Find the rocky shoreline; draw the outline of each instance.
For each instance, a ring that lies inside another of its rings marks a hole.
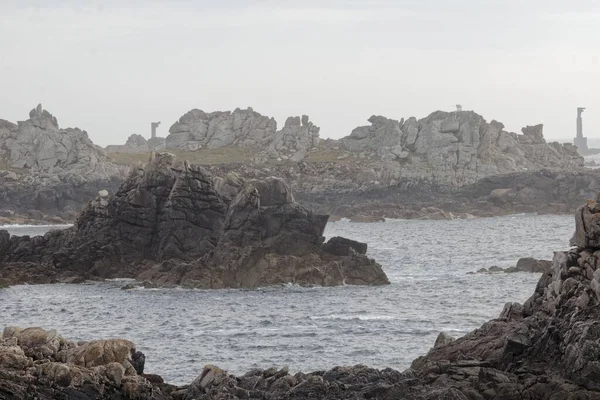
[[[600,337],[598,326],[600,306],[600,202],[590,201],[576,212],[576,228],[571,243],[574,247],[568,251],[556,252],[550,269],[543,273],[532,295],[524,304],[507,303],[499,316],[457,340],[441,333],[432,350],[415,360],[410,368],[402,372],[391,369],[378,370],[361,365],[334,368],[327,371],[290,374],[286,368],[254,369],[241,376],[234,376],[214,365],[207,365],[194,381],[184,386],[168,385],[158,375],[145,375],[143,368],[145,358],[130,341],[116,339],[83,343],[69,342],[53,331],[45,331],[40,328],[6,328],[0,341],[0,395],[10,398],[24,398],[25,393],[34,394],[40,399],[83,398],[168,399],[180,400],[207,399],[394,399],[427,400],[442,399],[459,400],[504,399],[600,399],[600,382],[598,352]]]

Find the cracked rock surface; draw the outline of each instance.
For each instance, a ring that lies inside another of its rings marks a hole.
[[[18,277],[18,281],[35,282],[69,277],[73,279],[130,277],[148,280],[164,286],[180,285],[190,287],[216,288],[227,287],[252,287],[288,283],[307,285],[386,284],[388,280],[380,266],[366,256],[366,246],[347,246],[332,252],[324,242],[323,232],[329,216],[314,214],[295,202],[290,188],[282,179],[272,177],[248,182],[238,181],[233,190],[240,190],[233,198],[219,194],[210,173],[200,166],[175,161],[175,156],[169,153],[153,154],[146,168],[132,168],[130,175],[113,196],[98,196],[80,213],[74,226],[66,230],[52,231],[37,237],[10,237],[6,231],[0,231],[0,267]]]

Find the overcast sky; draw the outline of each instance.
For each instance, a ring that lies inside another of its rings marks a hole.
[[[99,145],[120,144],[132,133],[149,134],[151,120],[161,120],[159,134],[165,137],[171,124],[192,107],[210,111],[252,107],[258,112],[277,118],[279,128],[287,116],[306,114],[321,128],[321,137],[343,137],[374,113],[397,119],[412,116],[421,118],[436,110],[450,110],[459,102],[490,120],[497,119],[513,132],[527,124],[544,123],[547,139],[569,139],[575,135],[576,106],[586,106],[584,129],[588,137],[600,136],[600,0],[413,0],[227,1],[223,0],[171,1],[0,0],[0,117],[11,121],[24,120],[38,101],[58,118],[61,127],[79,126]]]

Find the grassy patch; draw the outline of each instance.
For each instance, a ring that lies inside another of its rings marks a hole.
[[[323,148],[318,149],[309,153],[305,161],[310,162],[325,162],[346,163],[354,161],[359,158],[357,154],[346,151],[341,149]]]
[[[214,149],[201,149],[197,151],[181,151],[169,149],[163,151],[175,154],[180,161],[187,160],[192,164],[213,165],[241,162],[248,162],[253,158],[254,154],[251,150],[238,148],[225,147]],[[144,153],[111,153],[107,155],[116,163],[123,165],[130,165],[147,162],[151,152]]]

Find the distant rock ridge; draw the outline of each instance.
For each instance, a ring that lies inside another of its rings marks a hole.
[[[250,108],[244,109],[236,108],[233,112],[225,111],[219,111],[208,113],[198,109],[194,109],[186,113],[168,129],[170,133],[166,139],[166,148],[193,151],[203,148],[218,148],[231,146],[256,150],[258,163],[274,159],[299,161],[303,159],[309,151],[317,147],[319,140],[319,128],[309,121],[309,117],[305,115],[301,117],[289,117],[281,130],[277,131],[277,123],[274,118],[262,115]]]
[[[161,137],[157,137],[146,140],[141,134],[131,134],[124,145],[108,145],[105,149],[107,153],[144,153],[153,151],[164,150],[166,139]]]
[[[83,173],[94,173],[109,174],[116,171],[103,150],[94,145],[85,131],[75,128],[60,129],[56,118],[40,105],[30,111],[28,120],[19,122],[15,124],[5,120],[0,120],[0,158],[12,168],[23,168],[38,171],[69,170],[79,170]]]
[[[126,174],[127,167],[119,166],[111,162],[103,149],[97,146],[91,141],[86,132],[78,128],[61,129],[56,118],[40,105],[29,112],[29,118],[16,124],[0,119],[0,207],[10,213],[16,212],[29,215],[41,214],[40,210],[66,220],[70,220],[73,214],[80,209],[82,203],[102,190],[108,190],[112,193]]]
[[[22,273],[13,263],[36,263],[47,273],[52,270],[56,276],[94,277],[103,278],[132,277],[151,281],[164,286],[180,285],[200,288],[253,287],[290,283],[327,286],[347,284],[377,285],[389,283],[380,266],[365,255],[366,245],[339,237],[325,245],[323,232],[329,216],[314,214],[295,202],[290,188],[282,179],[273,177],[246,182],[237,181],[231,197],[223,195],[216,189],[225,190],[225,180],[218,187],[209,172],[200,166],[175,161],[175,156],[169,153],[153,153],[145,169],[133,167],[127,179],[112,197],[103,192],[83,210],[72,228],[48,233],[39,237],[9,237],[6,231],[0,231],[0,267],[14,268],[8,276],[18,276]]]
[[[385,161],[396,161],[401,165],[400,176],[424,177],[428,175],[439,181],[461,186],[466,183],[471,183],[483,177],[514,172],[547,169],[572,170],[583,168],[584,161],[572,144],[546,143],[543,134],[543,125],[523,127],[521,135],[504,131],[504,125],[494,120],[489,123],[481,116],[471,111],[449,112],[437,111],[418,121],[415,117],[399,121],[380,116],[373,116],[368,119],[371,125],[355,128],[350,135],[340,139],[341,146],[349,152],[375,154]]]

